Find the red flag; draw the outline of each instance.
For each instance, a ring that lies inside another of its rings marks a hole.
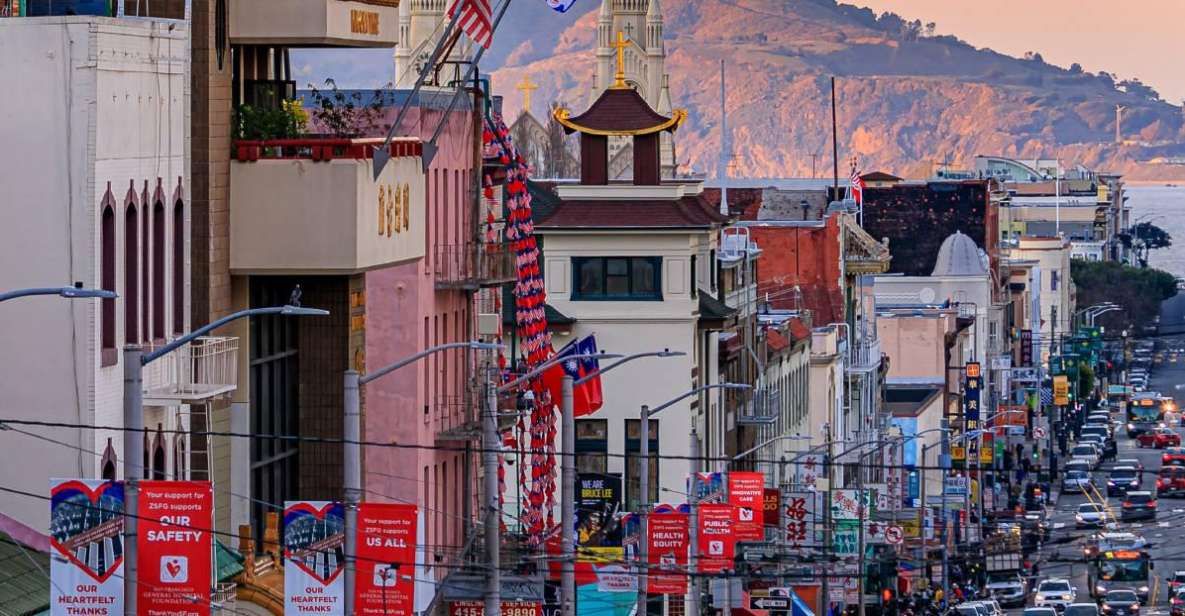
[[[491,8],[489,0],[453,0],[448,11],[450,18],[455,14],[459,6],[462,13],[458,23],[462,30],[476,43],[487,49],[489,48],[492,41],[493,31],[491,17]]]
[[[549,390],[553,403],[559,406],[562,402],[562,379],[566,375],[577,381],[598,369],[596,360],[588,360],[572,357],[562,361],[545,371],[542,377],[542,384]],[[573,412],[577,417],[591,414],[599,410],[603,403],[601,386],[599,376],[595,376],[587,382],[573,387]],[[555,357],[573,356],[584,353],[596,352],[595,340],[590,336],[584,339],[571,342],[557,353]],[[591,347],[591,351],[584,350]]]

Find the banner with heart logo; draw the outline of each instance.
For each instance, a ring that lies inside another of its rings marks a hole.
[[[417,506],[408,504],[378,503],[361,503],[358,508],[357,551],[355,602],[356,616],[412,616],[414,612],[417,539]]]
[[[123,531],[125,502],[122,482],[87,479],[50,479],[50,532],[52,549],[56,552],[50,562],[51,590],[51,612],[55,614],[82,613],[110,616],[121,616],[124,609],[124,588]]]
[[[344,614],[344,546],[345,532],[344,509],[341,502],[315,501],[290,501],[285,503],[283,520],[285,614],[323,614],[336,616]]]
[[[146,481],[139,481],[137,554],[138,558],[137,610],[140,615],[165,616],[209,616],[211,611],[213,502],[211,483],[207,481]]]

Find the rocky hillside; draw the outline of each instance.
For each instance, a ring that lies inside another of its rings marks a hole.
[[[838,75],[840,158],[858,154],[863,170],[879,169],[910,177],[925,177],[936,162],[966,163],[977,154],[1060,157],[1094,167],[1123,172],[1133,179],[1185,179],[1185,167],[1147,163],[1158,157],[1185,157],[1185,115],[1182,108],[1158,100],[1154,92],[1140,84],[1049,65],[1038,56],[1021,59],[970,46],[951,36],[929,36],[920,24],[825,0],[663,0],[672,94],[676,106],[688,107],[691,116],[677,137],[678,155],[683,170],[715,170],[719,144],[719,60],[728,62],[730,124],[734,127],[734,175],[771,177],[810,176],[813,154],[818,155],[817,173],[824,176],[830,168],[829,76]],[[518,3],[496,38],[494,79],[512,119],[521,107],[520,92],[511,88],[525,73],[542,86],[531,98],[535,114],[542,117],[549,101],[564,101],[580,111],[589,101],[598,0],[581,0],[584,14],[552,15],[533,4]],[[1115,104],[1124,104],[1124,145],[1114,144]]]

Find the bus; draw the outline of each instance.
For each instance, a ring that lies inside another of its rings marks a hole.
[[[1150,594],[1150,589],[1153,584],[1153,574],[1154,564],[1148,552],[1143,550],[1117,550],[1115,551],[1101,551],[1091,560],[1088,575],[1088,583],[1092,597],[1100,598],[1112,590],[1132,590],[1137,594],[1142,602],[1146,602]]]
[[[1139,392],[1133,394],[1127,406],[1126,419],[1127,436],[1134,438],[1159,426],[1163,419],[1164,410],[1163,403],[1163,398],[1158,392]]]

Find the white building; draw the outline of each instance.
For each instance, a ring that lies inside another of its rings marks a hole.
[[[1071,332],[1073,328],[1074,300],[1074,290],[1071,275],[1071,243],[1067,238],[1053,237],[1022,237],[1007,253],[1008,258],[1014,260],[1030,260],[1036,262],[1034,281],[1040,287],[1036,289],[1034,305],[1039,305],[1039,316],[1033,319],[1033,328],[1036,333],[1039,327],[1041,341],[1056,341],[1055,336]],[[1048,356],[1049,349],[1042,345],[1042,360]]]
[[[189,329],[189,171],[190,49],[186,20],[74,16],[0,19],[1,70],[11,90],[0,102],[0,117],[8,118],[0,164],[6,170],[0,188],[6,199],[0,233],[0,289],[79,284],[119,292],[116,300],[67,300],[56,297],[18,299],[0,305],[2,335],[0,404],[5,417],[87,426],[113,426],[114,430],[14,426],[0,434],[5,463],[0,465],[0,485],[45,494],[50,477],[123,477],[123,346],[132,343],[151,348]],[[180,353],[172,353],[146,368],[144,456],[133,461],[132,473],[163,478],[208,478],[208,443],[170,430],[206,429],[207,401],[234,388],[234,339],[206,339]],[[47,528],[46,502],[20,498],[6,499],[5,512],[38,530]]]

